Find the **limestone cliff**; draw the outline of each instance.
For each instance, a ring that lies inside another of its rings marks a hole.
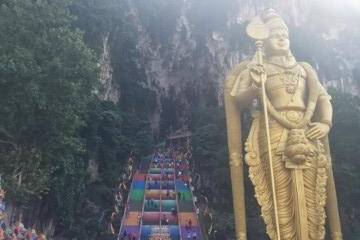
[[[358,44],[360,40],[360,6],[355,2],[339,3],[339,1],[322,1],[296,0],[286,1],[274,0],[270,1],[228,0],[223,1],[207,0],[176,0],[172,1],[158,0],[148,1],[142,0],[138,1],[124,0],[118,14],[123,16],[104,37],[104,46],[101,60],[102,78],[104,85],[105,98],[125,105],[129,104],[129,98],[143,94],[139,89],[146,91],[142,105],[151,102],[151,106],[145,111],[152,125],[155,134],[164,133],[171,127],[176,128],[187,123],[193,110],[205,106],[222,104],[222,93],[223,81],[230,68],[253,52],[253,45],[246,36],[244,29],[249,19],[266,8],[271,7],[275,9],[286,18],[290,28],[292,48],[297,60],[306,60],[317,68],[321,81],[327,86],[334,86],[355,94],[359,91],[360,48]],[[137,105],[130,105],[136,111]]]

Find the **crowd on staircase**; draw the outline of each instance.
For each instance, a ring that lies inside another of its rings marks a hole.
[[[157,150],[152,157],[150,161],[149,168],[140,172],[137,170],[132,169],[132,173],[124,176],[124,180],[126,184],[128,198],[123,194],[120,202],[123,210],[123,217],[118,235],[118,240],[151,240],[155,239],[168,240],[200,240],[204,239],[198,218],[199,209],[196,205],[196,199],[193,195],[192,179],[190,175],[190,168],[191,150],[184,148],[169,147],[162,150]],[[133,182],[129,185],[129,179]],[[132,178],[128,176],[132,174]]]
[[[20,221],[15,221],[15,222],[11,224],[7,224],[9,221],[8,217],[6,213],[5,203],[4,198],[5,200],[5,194],[6,194],[5,190],[0,187],[0,240],[46,240],[46,238],[45,234],[39,233],[37,231],[35,227],[29,228],[25,228],[24,224]]]

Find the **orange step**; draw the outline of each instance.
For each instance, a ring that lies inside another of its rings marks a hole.
[[[197,216],[195,213],[189,212],[182,212],[178,213],[178,214],[180,226],[184,226],[188,225],[189,218],[190,220],[191,218],[192,226],[196,226],[198,225]]]
[[[139,224],[139,216],[141,216],[141,213],[139,212],[129,212],[128,216],[126,217],[125,222],[124,224],[128,226],[138,226]]]

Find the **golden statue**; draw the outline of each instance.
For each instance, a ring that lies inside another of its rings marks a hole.
[[[245,108],[251,108],[253,119],[248,138],[245,144],[245,160],[249,168],[249,176],[255,188],[255,196],[261,208],[261,215],[265,223],[268,236],[273,240],[323,240],[325,236],[325,222],[327,214],[333,240],[338,240],[342,239],[335,188],[329,151],[327,136],[332,124],[332,107],[330,101],[330,97],[320,83],[315,71],[308,63],[296,61],[290,50],[289,43],[288,29],[282,18],[270,9],[261,16],[256,17],[247,27],[247,32],[249,36],[256,40],[256,53],[253,59],[244,61],[237,65],[227,78],[225,88],[225,100],[228,134],[228,142],[235,217],[236,235],[238,240],[246,240],[246,228],[243,173],[243,161],[241,133],[241,111]]]

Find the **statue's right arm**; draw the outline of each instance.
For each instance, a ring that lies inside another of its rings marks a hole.
[[[254,99],[258,96],[259,90],[253,83],[251,79],[250,74],[248,69],[244,69],[238,76],[231,92],[231,96],[235,97],[237,101],[241,107],[246,107],[250,106],[253,100]]]

